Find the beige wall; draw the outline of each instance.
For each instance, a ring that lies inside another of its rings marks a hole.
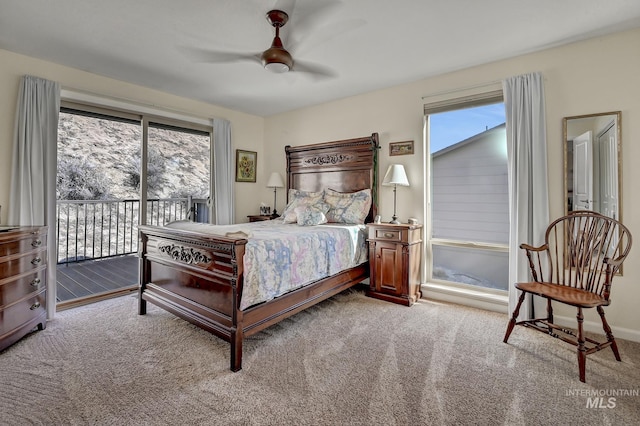
[[[636,182],[640,181],[640,168],[633,167],[629,159],[640,158],[640,118],[640,30],[634,30],[476,67],[404,85],[270,117],[265,119],[125,83],[66,67],[0,50],[0,150],[0,205],[6,206],[8,201],[14,113],[20,75],[29,74],[57,81],[67,88],[81,90],[204,117],[221,117],[231,120],[234,148],[258,151],[258,184],[236,183],[236,222],[246,221],[246,215],[257,213],[260,201],[272,204],[273,192],[264,186],[271,171],[285,172],[284,146],[306,144],[362,136],[377,132],[381,140],[380,173],[384,174],[389,164],[399,162],[406,166],[411,187],[398,189],[398,212],[401,219],[413,216],[424,220],[424,201],[425,163],[423,157],[423,96],[429,101],[444,99],[448,95],[430,95],[488,83],[495,83],[506,77],[536,71],[542,72],[545,78],[551,217],[563,214],[562,180],[563,176],[562,117],[614,110],[622,110],[622,188],[622,218],[634,235],[640,236],[640,216],[633,213],[640,208]],[[635,306],[640,297],[640,262],[635,262],[639,248],[635,247],[631,253],[631,260],[625,266],[625,274],[614,282],[613,301],[606,314],[618,336],[640,341],[640,310]],[[388,144],[394,141],[415,140],[415,155],[388,157]],[[393,212],[391,188],[381,187],[380,214],[389,219]],[[557,315],[571,319],[576,316],[572,310],[558,309]],[[480,89],[453,92],[451,97],[469,94]],[[278,196],[280,212],[285,195],[280,190]],[[598,321],[597,316],[589,311],[587,321]],[[6,221],[6,209],[2,208],[1,222]]]
[[[265,170],[265,156],[262,155],[264,118],[241,113],[209,104],[175,96],[115,80],[52,63],[0,50],[0,136],[0,203],[2,207],[0,223],[6,223],[10,191],[10,174],[16,102],[20,77],[27,74],[59,82],[63,88],[79,91],[83,91],[140,104],[162,110],[205,118],[215,117],[229,119],[232,125],[233,149],[237,148],[258,151],[258,182],[265,181],[268,177]],[[246,215],[257,213],[259,204],[254,201],[260,199],[269,200],[269,189],[260,184],[246,183],[235,183],[236,205],[236,222],[246,221]]]
[[[563,173],[562,117],[617,110],[622,110],[622,218],[633,234],[640,238],[639,192],[640,168],[634,166],[631,159],[640,158],[640,54],[640,29],[564,46],[447,74],[400,86],[267,118],[265,124],[265,145],[271,148],[267,154],[269,163],[284,171],[283,147],[288,144],[294,145],[363,136],[375,132],[379,133],[382,146],[379,171],[382,175],[391,162],[402,162],[406,167],[412,187],[398,189],[398,215],[403,219],[412,216],[424,218],[423,114],[423,96],[499,81],[506,77],[537,71],[543,73],[545,82],[551,217],[556,217],[564,213],[562,189]],[[624,276],[615,279],[612,295],[612,304],[607,310],[607,317],[619,336],[640,341],[640,310],[636,308],[640,297],[640,262],[636,262],[640,248],[634,247],[624,270]],[[388,143],[413,139],[416,144],[415,155],[388,157]],[[393,201],[391,188],[381,187],[380,212],[385,220],[393,214]],[[573,310],[557,309],[557,315],[571,320],[576,317]],[[449,97],[458,97],[480,89],[453,92]],[[587,321],[600,322],[595,312],[588,312]],[[429,97],[428,101],[440,100],[447,95]]]

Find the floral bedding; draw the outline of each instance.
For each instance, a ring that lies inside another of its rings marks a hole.
[[[296,224],[285,224],[282,219],[268,221],[256,222],[233,226],[232,232],[241,232],[249,236],[244,255],[244,284],[240,308],[244,310],[254,305],[271,300],[286,293],[318,280],[358,265],[367,260],[365,225],[349,225],[332,223],[313,226],[300,226]],[[224,236],[223,227],[195,224],[188,225],[170,224],[171,227],[193,230]]]

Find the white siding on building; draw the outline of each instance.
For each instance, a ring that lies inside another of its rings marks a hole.
[[[433,237],[438,238],[506,244],[509,236],[509,220],[506,139],[505,125],[503,124],[433,154],[432,211]]]

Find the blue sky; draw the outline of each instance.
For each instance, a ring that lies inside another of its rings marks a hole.
[[[505,122],[504,103],[500,103],[476,107],[463,109],[430,115],[430,142],[431,140],[430,152],[433,153]]]

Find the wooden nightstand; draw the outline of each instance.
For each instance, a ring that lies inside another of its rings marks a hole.
[[[268,215],[251,215],[247,216],[250,222],[253,222],[270,220],[272,216]]]
[[[420,284],[420,271],[422,247],[422,225],[398,224],[372,224],[367,224],[369,251],[370,273],[370,287],[366,294],[371,297],[410,306],[421,297]]]

